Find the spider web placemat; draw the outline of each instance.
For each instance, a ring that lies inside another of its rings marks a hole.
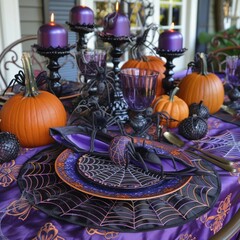
[[[18,177],[18,184],[24,197],[34,206],[40,210],[53,217],[59,219],[78,225],[95,228],[123,232],[131,232],[146,231],[165,228],[172,227],[184,224],[189,221],[195,219],[209,210],[215,203],[218,198],[220,191],[220,182],[218,177],[210,165],[202,161],[194,161],[197,167],[205,171],[208,170],[214,174],[203,176],[194,176],[187,185],[175,193],[154,199],[133,201],[122,201],[106,199],[97,197],[83,193],[72,188],[61,180],[57,175],[54,168],[54,162],[57,157],[64,149],[53,146],[34,156],[27,162],[23,166]]]

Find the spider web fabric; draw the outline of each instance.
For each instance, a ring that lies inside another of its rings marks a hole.
[[[117,188],[132,189],[137,188],[137,189],[150,186],[159,182],[161,176],[150,172],[146,172],[142,169],[133,165],[134,164],[129,164],[128,168],[125,168],[125,166],[120,166],[114,165],[112,161],[110,160],[98,157],[93,157],[87,154],[80,157],[77,163],[77,168],[80,174],[88,179],[90,179],[96,183],[103,185],[110,186]]]
[[[195,141],[197,144],[201,149],[218,156],[222,156],[230,159],[237,159],[239,158],[240,146],[240,129],[236,129],[232,130],[227,130],[218,135],[214,136],[208,136],[202,139]]]
[[[215,203],[218,198],[220,191],[220,182],[218,177],[209,164],[201,161],[194,161],[199,169],[206,171],[207,170],[214,174],[202,176],[193,176],[190,182],[181,189],[174,193],[153,199],[132,201],[106,199],[97,197],[75,190],[61,180],[57,175],[54,168],[54,164],[56,157],[64,150],[58,146],[53,146],[33,156],[27,163],[23,166],[18,177],[18,185],[24,197],[34,206],[52,217],[83,226],[116,231],[121,232],[132,232],[145,231],[166,228],[181,225],[200,216],[210,209]]]

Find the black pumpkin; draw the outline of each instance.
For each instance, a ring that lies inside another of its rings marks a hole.
[[[0,163],[8,162],[16,158],[18,155],[20,148],[20,146],[19,141],[15,135],[9,132],[0,132]]]
[[[195,114],[200,117],[205,118],[203,119],[208,119],[210,115],[209,110],[203,103],[203,101],[201,101],[197,104],[198,103],[192,103],[189,107],[189,116],[193,116]]]
[[[178,128],[179,134],[180,134],[184,137],[191,140],[197,140],[202,138],[207,135],[208,129],[208,125],[206,120],[201,117],[197,116],[196,114],[185,119],[180,123]]]

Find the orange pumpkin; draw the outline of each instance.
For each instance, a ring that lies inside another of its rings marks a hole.
[[[22,147],[35,147],[45,145],[53,142],[54,141],[49,134],[49,128],[54,127],[58,127],[65,126],[67,119],[67,115],[64,107],[60,100],[54,95],[46,91],[38,91],[32,70],[32,67],[29,54],[23,53],[22,59],[25,76],[26,84],[26,88],[25,93],[21,93],[14,96],[9,99],[3,106],[1,113],[1,130],[4,131],[10,132],[16,135]]]
[[[207,64],[205,54],[200,52],[199,56],[201,63],[201,67],[200,72],[194,72],[184,77],[181,81],[179,85],[180,90],[177,95],[185,101],[189,106],[194,103],[198,102],[203,101],[205,106],[209,109],[210,114],[216,113],[221,107],[223,103],[224,99],[224,88],[222,82],[218,76],[212,73],[207,73]]]
[[[165,62],[160,58],[156,56],[142,56],[141,58],[137,59],[130,59],[122,65],[121,69],[129,68],[133,68],[146,69],[153,70],[159,72],[156,89],[156,97],[161,95],[164,94],[164,90],[162,86],[162,79],[164,78],[165,66]]]
[[[160,124],[166,125],[171,128],[177,127],[181,121],[189,116],[189,109],[187,104],[180,98],[175,95],[176,93],[179,89],[178,87],[175,87],[173,91],[168,95],[163,95],[156,99],[153,103],[153,108],[154,112],[162,112],[162,113],[166,112],[171,118],[175,120],[176,121],[172,121],[166,122],[164,119]]]

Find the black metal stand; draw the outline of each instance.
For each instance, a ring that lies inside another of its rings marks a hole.
[[[173,89],[175,87],[174,83],[174,79],[173,77],[174,73],[173,69],[175,66],[173,63],[173,59],[182,56],[187,49],[185,48],[182,49],[177,51],[172,51],[163,49],[155,48],[156,51],[159,56],[162,57],[166,58],[166,62],[165,67],[166,69],[164,73],[165,74],[165,78],[162,81],[162,85],[166,93],[170,93]]]
[[[61,97],[62,90],[62,86],[60,82],[61,77],[58,71],[61,67],[58,62],[58,60],[59,58],[69,54],[70,52],[70,47],[68,46],[63,48],[59,47],[53,48],[54,47],[45,48],[41,47],[38,45],[33,45],[34,48],[36,48],[38,54],[39,54],[45,57],[49,58],[49,62],[47,66],[48,70],[49,68],[48,85],[48,91],[49,91],[59,97],[60,95]]]
[[[90,25],[82,24],[84,25],[78,24],[74,25],[68,22],[65,23],[68,24],[71,31],[78,33],[79,36],[77,44],[77,51],[80,51],[82,49],[86,49],[87,47],[87,43],[85,37],[85,35],[90,33],[94,31],[94,25]]]
[[[112,48],[110,52],[110,56],[112,57],[113,68],[114,78],[114,98],[111,107],[112,114],[113,116],[117,116],[120,120],[121,122],[125,123],[129,118],[127,110],[128,110],[128,106],[123,96],[122,90],[121,90],[119,77],[118,75],[120,71],[119,65],[120,61],[120,57],[122,56],[123,52],[120,47],[122,44],[130,42],[131,38],[129,37],[116,37],[112,35],[106,34],[102,32],[98,34],[100,35],[99,36],[103,42],[107,42],[111,44]]]

